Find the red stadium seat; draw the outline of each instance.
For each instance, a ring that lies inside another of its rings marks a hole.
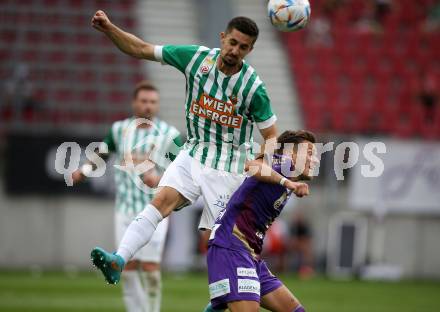
[[[59,89],[55,91],[53,96],[52,98],[54,99],[57,106],[64,106],[62,105],[68,106],[68,104],[72,101],[74,97],[74,93],[72,90],[66,89]]]
[[[94,55],[90,52],[78,52],[73,56],[73,60],[75,63],[87,65],[89,64],[93,64],[94,62]]]
[[[98,91],[97,91],[93,89],[87,89],[89,90],[82,91],[79,98],[80,98],[80,101],[81,105],[88,106],[96,106],[99,94]]]
[[[0,60],[3,64],[3,61],[6,65],[6,60],[7,62],[10,58],[12,54],[12,51],[8,50],[0,50]]]
[[[124,93],[120,91],[111,91],[109,94],[108,99],[111,105],[112,104],[117,106],[120,105],[125,105],[129,99],[129,97]]]
[[[105,73],[103,77],[103,81],[111,85],[111,84],[115,84],[119,83],[121,79],[121,75],[117,72],[107,72],[109,73]]]
[[[21,53],[20,60],[25,62],[26,63],[33,63],[37,62],[40,58],[40,52],[37,50],[26,50]]]
[[[422,115],[419,108],[411,108],[414,101],[412,99],[414,93],[419,87],[420,73],[429,73],[440,80],[440,62],[438,56],[440,52],[440,36],[438,32],[424,33],[420,31],[419,23],[423,18],[428,1],[421,4],[408,0],[403,0],[383,20],[384,24],[383,33],[357,33],[349,23],[357,20],[364,14],[365,2],[353,1],[342,7],[335,15],[328,15],[332,23],[331,31],[334,41],[334,49],[307,49],[302,45],[302,41],[291,35],[285,37],[289,50],[301,51],[301,64],[296,64],[293,69],[293,75],[302,77],[300,82],[296,78],[300,98],[304,98],[303,93],[309,94],[318,89],[326,98],[326,106],[331,109],[330,130],[342,132],[353,131],[357,133],[382,132],[406,137],[416,135],[420,130],[425,138],[438,130],[436,122],[430,129],[421,119]],[[342,101],[346,94],[357,103],[348,110]],[[353,126],[345,120],[356,120]],[[370,105],[372,96],[374,100],[374,105]],[[310,123],[316,121],[307,117]],[[310,73],[319,73],[318,77]],[[305,108],[306,112],[312,108]],[[309,104],[305,100],[304,105]]]
[[[57,64],[66,62],[67,60],[67,56],[66,51],[58,50],[59,51],[49,52],[47,55],[48,61],[51,63],[57,63]]]
[[[34,89],[41,90],[33,94],[38,103],[43,103],[40,110],[26,110],[22,116],[17,116],[24,122],[36,123],[41,122],[59,125],[76,120],[84,122],[108,122],[99,111],[107,108],[106,103],[122,99],[125,105],[129,99],[133,84],[143,77],[143,70],[138,61],[123,56],[115,48],[109,39],[90,28],[90,15],[96,7],[101,7],[121,25],[128,30],[133,30],[135,22],[133,12],[136,5],[136,1],[105,1],[93,2],[82,0],[19,0],[2,3],[0,7],[7,10],[0,13],[0,41],[5,44],[0,49],[0,81],[10,80],[17,64],[25,64],[29,72],[27,78]],[[9,116],[5,103],[2,107],[0,114],[2,121]],[[120,110],[130,111],[130,106],[124,105]],[[88,110],[92,104],[94,110],[89,114]],[[91,114],[93,118],[83,116]]]
[[[96,82],[97,82],[97,76],[94,70],[83,70],[75,72],[78,82],[79,81],[81,81],[84,85],[88,85],[93,84]]]
[[[10,44],[14,43],[17,39],[17,32],[7,29],[0,31],[0,41],[2,42],[6,42],[9,44]]]
[[[88,1],[85,0],[70,0],[68,1],[69,5],[70,6],[74,8],[72,9],[79,9],[84,6],[84,3]]]

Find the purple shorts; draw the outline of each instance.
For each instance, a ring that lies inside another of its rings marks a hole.
[[[282,286],[282,282],[270,272],[263,260],[255,260],[250,254],[245,251],[237,251],[220,247],[215,245],[211,245],[208,250],[207,259],[208,268],[209,290],[212,307],[215,309],[226,309],[228,302],[244,300],[247,301],[255,301],[260,302],[261,297],[277,289]]]

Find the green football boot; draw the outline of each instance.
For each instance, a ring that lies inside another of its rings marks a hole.
[[[100,269],[104,276],[106,281],[110,284],[117,284],[120,280],[121,273],[125,265],[125,263],[121,256],[107,252],[103,248],[95,247],[91,252],[91,258],[93,265]]]

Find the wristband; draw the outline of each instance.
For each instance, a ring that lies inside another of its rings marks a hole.
[[[285,182],[288,180],[284,177],[283,176],[279,183],[281,186],[285,186]]]

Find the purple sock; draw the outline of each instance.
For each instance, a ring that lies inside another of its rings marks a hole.
[[[295,309],[293,312],[305,312],[305,310],[301,305],[296,308]]]

